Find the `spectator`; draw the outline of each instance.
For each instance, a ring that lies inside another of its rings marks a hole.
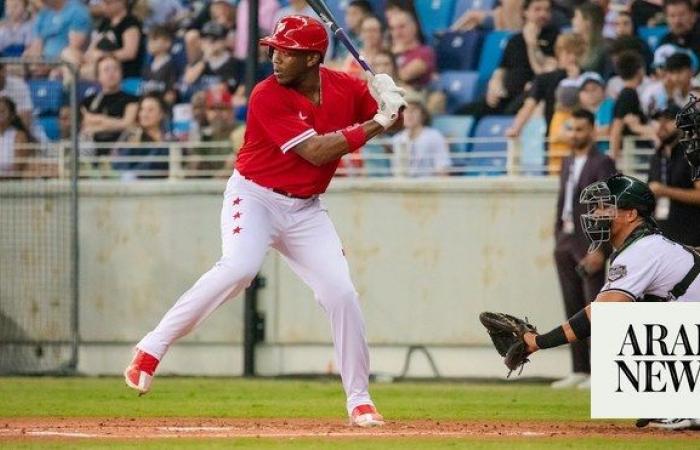
[[[598,74],[594,72],[585,72],[579,79],[579,87],[578,100],[580,107],[589,111],[595,116],[596,135],[598,140],[608,139],[612,120],[614,101],[605,95],[605,83],[602,77]],[[598,146],[600,150],[605,151],[609,149],[609,142],[599,142]]]
[[[188,141],[196,143],[202,141],[202,130],[208,126],[207,118],[206,91],[198,91],[192,96],[190,104],[191,104],[191,113],[192,119],[188,136]]]
[[[31,135],[23,123],[18,114],[14,102],[9,98],[5,96],[0,96],[0,179],[5,178],[15,178],[26,176],[28,169],[32,166],[29,162],[23,159],[31,157],[33,153],[26,145],[33,142]]]
[[[646,117],[642,110],[637,88],[641,85],[644,78],[644,62],[638,53],[629,51],[621,53],[617,59],[616,70],[622,79],[623,87],[615,103],[614,110],[614,118],[611,126],[610,139],[612,157],[617,161],[621,155],[623,138],[627,136],[638,136],[629,125],[634,121],[638,124],[646,124]]]
[[[204,26],[201,33],[201,38],[202,59],[193,64],[187,66],[183,79],[183,84],[186,91],[205,89],[214,84],[225,83],[231,92],[235,92],[244,75],[244,67],[242,63],[234,59],[226,43],[227,30],[218,23],[211,21]]]
[[[81,67],[81,76],[86,79],[95,79],[96,75],[95,65],[100,58],[107,54],[112,55],[122,65],[122,73],[124,77],[140,77],[142,70],[144,51],[144,44],[142,34],[142,26],[139,20],[130,13],[128,6],[128,0],[103,0],[106,15],[99,24],[97,30],[93,32],[90,45],[83,57],[73,49],[68,49],[63,54],[64,59]]]
[[[6,0],[6,5],[5,17],[0,24],[0,57],[20,57],[31,44],[34,38],[34,22],[28,9],[28,0]]]
[[[140,99],[138,106],[137,121],[136,125],[129,128],[120,135],[118,141],[131,144],[142,144],[135,147],[127,147],[115,149],[114,155],[119,157],[134,158],[128,161],[112,163],[113,169],[120,171],[122,180],[131,180],[135,178],[152,177],[167,177],[168,161],[153,160],[148,158],[162,158],[168,156],[168,146],[163,144],[172,140],[170,136],[166,131],[167,113],[167,107],[159,96],[152,94],[147,94]]]
[[[156,26],[150,31],[148,39],[148,51],[151,61],[149,65],[144,68],[142,77],[144,82],[142,88],[142,93],[147,94],[152,93],[160,96],[165,102],[169,109],[177,100],[176,84],[179,78],[177,63],[171,58],[171,51],[173,40],[171,32],[165,27]]]
[[[34,39],[23,55],[28,58],[58,59],[63,52],[81,54],[86,46],[92,26],[89,12],[82,2],[78,0],[42,0],[43,6],[37,15],[34,27]],[[30,68],[35,75],[42,76],[46,75],[49,71],[47,67],[35,66]]]
[[[206,171],[210,172],[207,176],[218,175],[218,171],[225,170],[230,175],[230,167],[225,167],[225,161],[231,161],[231,148],[234,140],[240,142],[242,137],[239,132],[237,133],[232,104],[233,98],[224,85],[208,88],[205,98],[207,126],[201,129],[200,143],[229,143],[225,146],[205,145],[192,148],[188,169],[199,171]],[[219,160],[207,160],[206,158],[220,156]]]
[[[451,26],[451,30],[470,30],[479,27],[487,29],[493,28],[499,30],[520,31],[523,27],[523,19],[521,15],[511,13],[514,11],[522,11],[523,0],[497,0],[491,10],[475,9],[466,10]]]
[[[192,64],[202,58],[201,39],[201,31],[206,24],[212,22],[219,24],[226,32],[225,38],[227,46],[232,52],[235,46],[236,10],[236,0],[214,0],[198,14],[195,20],[191,23],[189,28],[185,35],[185,44],[188,63]]]
[[[554,257],[567,318],[582,309],[595,297],[605,282],[605,260],[610,248],[601,248],[591,253],[587,252],[589,244],[578,219],[586,208],[578,202],[582,188],[595,182],[604,180],[615,173],[615,166],[612,160],[598,151],[595,144],[595,134],[594,117],[589,111],[578,109],[572,113],[570,136],[569,134],[570,154],[563,162],[560,178],[555,223],[555,244]],[[572,374],[551,384],[552,388],[589,387],[590,363],[590,354],[589,343],[585,340],[571,344]]]
[[[676,116],[681,109],[674,104],[670,104],[668,108],[658,113],[655,117],[658,123],[658,138],[659,144],[655,153],[650,162],[648,183],[657,200],[655,218],[664,234],[673,240],[691,246],[700,246],[700,181],[692,182],[692,170],[686,160],[683,146],[679,142],[682,134],[676,129],[675,120]]]
[[[637,30],[630,14],[626,11],[622,11],[617,14],[615,21],[615,38],[610,44],[610,53],[619,53],[625,50],[633,50],[638,52],[645,59],[646,67],[650,67],[653,59],[653,55],[646,41],[637,35]]]
[[[601,7],[592,3],[582,3],[575,8],[572,24],[572,31],[582,36],[586,44],[587,50],[581,62],[581,68],[585,71],[593,71],[606,76],[606,69],[608,65],[606,59],[607,51],[604,44],[603,31],[605,13]]]
[[[674,52],[660,64],[656,71],[656,81],[644,90],[640,97],[643,111],[647,117],[652,117],[657,113],[665,109],[672,103],[677,106],[681,107],[687,103],[690,95],[692,76],[692,62],[687,50],[675,47],[671,50]]]
[[[550,174],[558,174],[561,170],[562,159],[570,153],[570,120],[573,116],[573,112],[578,106],[579,79],[573,79],[565,78],[559,82],[555,92],[555,104],[554,113],[549,124],[548,157],[548,169]]]
[[[554,113],[556,89],[563,80],[567,79],[571,81],[577,80],[581,72],[579,63],[585,52],[586,46],[583,39],[579,34],[567,33],[558,37],[556,43],[557,69],[537,76],[534,81],[526,99],[522,107],[518,112],[511,128],[506,131],[506,137],[517,137],[534,112],[540,102],[545,102],[544,111],[545,121],[547,125],[547,136],[549,136],[550,125]]]
[[[97,63],[97,77],[102,91],[85,98],[81,104],[81,130],[82,138],[98,143],[116,142],[122,132],[133,125],[136,120],[138,108],[138,98],[121,91],[122,74],[121,64],[114,56],[105,55]],[[111,153],[107,147],[99,149],[96,153],[99,157]]]
[[[535,75],[552,71],[556,68],[556,60],[552,57],[554,53],[554,44],[559,33],[557,29],[550,25],[551,13],[551,4],[549,0],[525,0],[523,4],[523,14],[526,21],[522,32],[514,35],[509,40],[503,54],[499,68],[493,73],[488,85],[485,99],[461,108],[458,113],[479,117],[491,114],[515,114],[523,104],[530,84]]]
[[[404,130],[396,134],[392,139],[393,152],[398,166],[396,172],[402,172],[406,170],[408,176],[417,177],[448,175],[451,164],[449,153],[449,148],[443,135],[437,130],[430,126],[430,115],[425,105],[419,97],[407,97],[407,106],[403,114]]]
[[[305,0],[289,0],[289,5],[280,9],[274,16],[273,24],[276,24],[284,17],[292,15],[299,15],[312,17],[318,19],[320,19],[314,10],[309,6]],[[331,62],[334,52],[334,37],[329,28],[326,28],[329,38],[329,45],[324,59]]]
[[[359,35],[361,44],[360,47],[360,53],[366,61],[370,61],[378,55],[384,48],[382,25],[378,18],[374,16],[367,16],[361,22]],[[341,70],[347,73],[351,74],[360,78],[364,76],[364,70],[352,55],[348,54],[345,59],[342,65]]]
[[[420,28],[416,17],[407,11],[399,10],[387,17],[391,40],[391,51],[395,56],[398,68],[398,79],[417,90],[425,88],[431,80],[436,68],[436,56],[432,47],[423,44],[420,38]]]
[[[700,28],[697,22],[697,16],[690,0],[664,0],[664,11],[669,29],[669,32],[661,40],[659,45],[668,44],[674,44],[680,47],[691,49],[696,55],[700,55]]]
[[[0,96],[7,97],[12,100],[17,114],[21,119],[26,128],[30,129],[32,125],[33,106],[29,88],[26,82],[21,78],[16,76],[8,75],[6,64],[0,64]]]
[[[360,47],[361,43],[361,27],[364,19],[373,15],[372,7],[368,0],[351,0],[348,4],[345,10],[345,30],[356,47]],[[342,62],[346,61],[351,56],[344,45],[339,45],[336,51],[336,59]]]

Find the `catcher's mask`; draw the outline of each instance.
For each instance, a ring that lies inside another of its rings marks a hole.
[[[691,95],[689,101],[678,114],[676,117],[676,126],[682,133],[682,138],[680,142],[684,147],[687,159],[692,169],[692,176],[694,181],[700,179],[700,112],[699,99]]]
[[[595,251],[605,242],[610,240],[612,224],[613,219],[617,216],[617,197],[611,193],[610,189],[605,181],[600,181],[587,186],[581,193],[580,198],[580,203],[586,206],[586,213],[581,215],[581,222],[582,228],[586,236],[591,242],[588,249],[589,253]]]
[[[591,242],[588,251],[592,252],[599,248],[603,243],[610,240],[613,220],[617,215],[618,209],[635,209],[645,221],[656,226],[652,216],[656,206],[656,201],[654,195],[646,183],[636,178],[621,174],[616,174],[604,181],[593,183],[583,190],[580,197],[580,203],[586,206],[586,213],[581,215],[581,223],[583,231]]]

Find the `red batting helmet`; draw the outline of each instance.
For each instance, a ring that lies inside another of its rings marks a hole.
[[[326,30],[322,23],[315,19],[307,16],[297,15],[291,15],[280,19],[271,35],[261,39],[259,43],[274,48],[292,50],[312,51],[319,52],[321,56],[325,55],[328,45],[328,35]]]

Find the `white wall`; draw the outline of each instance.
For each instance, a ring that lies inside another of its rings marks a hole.
[[[565,319],[551,255],[556,181],[549,179],[518,179],[508,180],[456,178],[444,180],[335,180],[325,199],[344,245],[365,314],[374,371],[396,374],[402,369],[408,344],[427,345],[443,376],[502,376],[505,372],[476,316],[483,310],[503,311],[526,316],[545,330]],[[224,181],[194,181],[174,183],[154,181],[133,184],[84,182],[81,187],[81,338],[80,370],[93,374],[119,373],[129,358],[130,347],[155,324],[174,300],[217,260],[220,252],[219,217]],[[258,371],[264,375],[334,371],[328,323],[307,287],[299,282],[279,258],[271,252],[262,271],[268,282],[259,299],[267,320],[266,341],[259,349]],[[242,301],[233,300],[214,313],[198,330],[176,345],[162,364],[162,371],[177,373],[240,374],[242,370]],[[525,374],[555,377],[568,371],[568,352],[564,349],[539,353]],[[424,357],[418,353],[408,374],[418,376],[432,374]]]

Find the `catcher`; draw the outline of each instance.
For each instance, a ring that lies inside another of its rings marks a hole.
[[[600,302],[632,302],[700,301],[700,254],[695,250],[672,241],[662,235],[652,217],[655,207],[655,198],[647,184],[633,177],[618,174],[604,181],[591,184],[581,192],[580,202],[586,206],[587,212],[581,216],[582,228],[591,242],[589,252],[598,249],[602,243],[609,241],[615,250],[610,259],[610,265],[606,283],[594,300]],[[561,325],[546,333],[539,334],[534,327],[525,320],[505,314],[484,312],[480,316],[481,322],[487,329],[499,353],[503,356],[506,366],[512,371],[523,367],[531,354],[539,350],[556,347],[589,337],[591,333],[590,306],[587,306]],[[645,419],[638,421],[637,425],[676,429],[688,428],[700,425],[700,421],[689,419]]]

